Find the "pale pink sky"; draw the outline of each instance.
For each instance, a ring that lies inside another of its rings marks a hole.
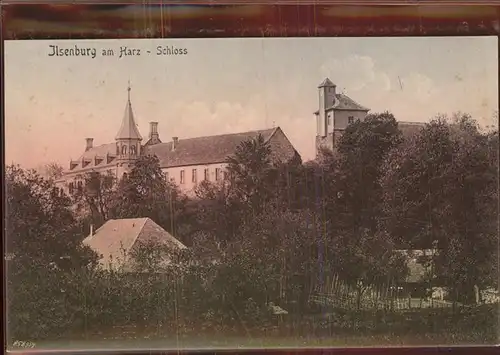
[[[317,109],[317,85],[327,76],[352,98],[373,111],[390,110],[401,121],[427,121],[438,113],[469,112],[484,125],[493,125],[493,113],[498,107],[498,54],[496,37],[468,38],[435,38],[336,38],[141,40],[49,41],[6,41],[5,46],[5,127],[6,163],[14,162],[27,167],[35,167],[48,162],[59,162],[66,168],[70,159],[77,159],[83,151],[86,137],[93,137],[95,145],[112,142],[120,125],[126,102],[128,79],[132,85],[131,99],[138,126],[144,138],[148,136],[148,121],[158,121],[160,138],[167,142],[173,135],[182,138],[268,128],[279,124],[306,161],[314,157],[315,121],[312,113]],[[48,57],[50,44],[67,48],[75,45],[96,47],[99,53],[104,47],[117,50],[122,46],[142,48],[142,57],[98,57],[94,59],[83,57]],[[187,48],[189,54],[182,56],[166,56],[146,55],[146,49],[154,52],[157,45],[172,45],[178,48]]]

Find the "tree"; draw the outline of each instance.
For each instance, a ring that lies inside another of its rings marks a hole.
[[[84,188],[75,192],[72,197],[76,212],[83,215],[84,229],[88,231],[87,224],[91,224],[96,228],[98,228],[108,220],[111,206],[116,195],[116,190],[117,186],[116,177],[111,173],[103,174],[95,172],[90,172],[82,176],[83,184]]]
[[[234,155],[227,158],[227,170],[231,183],[231,192],[234,198],[245,203],[248,207],[251,213],[257,214],[263,205],[273,194],[271,181],[274,172],[273,165],[271,158],[271,149],[269,143],[265,141],[261,134],[255,139],[250,139],[241,143],[236,149]]]
[[[322,251],[326,244],[326,237],[322,232],[322,222],[319,217],[309,210],[293,211],[282,211],[272,202],[265,205],[262,211],[253,219],[253,223],[244,225],[239,235],[239,239],[229,248],[229,255],[236,255],[239,262],[243,262],[250,288],[261,295],[254,294],[250,296],[255,300],[261,302],[280,302],[280,304],[290,305],[295,304],[299,307],[304,307],[308,300],[312,289],[319,281],[321,270],[328,270],[331,265],[328,258],[322,256]]]
[[[60,164],[53,162],[44,165],[37,169],[41,177],[42,177],[48,180],[56,180],[62,177],[63,175],[64,169]]]
[[[238,200],[232,193],[232,186],[229,180],[224,180],[217,183],[205,181],[201,182],[197,187],[195,191],[197,199],[196,204],[196,229],[198,232],[198,242],[203,242],[200,238],[202,235],[213,236],[217,242],[221,244],[221,247],[225,247],[228,242],[232,241],[237,233],[244,216],[244,210],[242,201]]]
[[[334,180],[336,191],[331,191],[329,208],[336,216],[337,228],[345,233],[352,233],[353,238],[366,228],[373,234],[376,234],[379,202],[381,198],[382,190],[379,184],[380,166],[387,154],[402,142],[402,137],[397,125],[397,121],[391,113],[369,114],[364,121],[358,121],[348,127],[340,140],[338,147],[337,167]]]
[[[137,159],[131,172],[123,177],[119,182],[111,202],[109,214],[111,218],[136,218],[149,217],[170,233],[177,237],[183,221],[186,204],[186,197],[182,196],[178,189],[175,185],[168,181],[165,175],[160,168],[159,161],[156,156],[142,156]]]
[[[492,281],[493,264],[496,257],[498,208],[497,173],[497,163],[492,141],[488,134],[481,133],[476,122],[469,115],[456,115],[451,121],[442,117],[431,122],[413,139],[405,143],[388,157],[383,167],[384,173],[381,182],[385,189],[383,204],[384,217],[381,228],[398,238],[399,243],[411,248],[430,248],[434,245],[438,250],[436,262],[436,271],[442,283],[453,290],[454,299],[469,302],[474,301],[473,285],[485,286]]]
[[[6,195],[7,203],[6,228],[7,252],[14,257],[14,261],[20,265],[47,265],[52,264],[63,269],[80,267],[91,261],[94,256],[89,250],[81,245],[83,238],[70,208],[71,202],[67,196],[61,195],[50,180],[45,180],[34,171],[26,171],[16,166],[8,166],[6,170]]]
[[[400,264],[394,262],[393,253],[394,246],[388,234],[379,232],[378,223],[381,211],[379,207],[383,192],[379,179],[381,172],[380,167],[388,153],[402,142],[402,136],[392,113],[369,114],[364,121],[358,121],[348,127],[340,139],[335,154],[325,155],[322,160],[324,176],[320,187],[324,197],[323,214],[328,223],[322,230],[328,237],[324,257],[334,261],[334,272],[345,282],[357,290],[358,307],[364,291],[375,282],[381,282],[380,275],[392,273],[401,268]]]

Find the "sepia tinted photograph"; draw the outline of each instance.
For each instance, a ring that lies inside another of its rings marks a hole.
[[[8,349],[215,349],[496,344],[498,337],[498,232],[499,228],[498,173],[498,43],[496,37],[356,37],[348,38],[123,39],[103,40],[9,40],[4,42],[5,134],[5,219]]]

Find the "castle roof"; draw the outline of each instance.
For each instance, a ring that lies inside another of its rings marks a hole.
[[[175,142],[169,142],[146,146],[146,154],[156,155],[159,159],[161,167],[167,167],[211,164],[224,162],[228,156],[233,155],[236,149],[243,141],[253,138],[257,138],[259,134],[263,136],[264,140],[268,140],[278,131],[282,130],[278,127],[272,129],[260,130],[238,133],[210,136],[184,139],[178,140],[175,144],[175,149],[172,149]]]
[[[117,267],[128,262],[127,257],[127,253],[133,250],[138,244],[153,242],[168,246],[172,250],[178,250],[187,249],[184,245],[152,220],[149,218],[133,218],[129,219],[116,219],[108,220],[105,224],[95,231],[94,235],[90,235],[82,242],[97,253],[102,256],[100,263],[105,267]]]
[[[398,127],[401,131],[403,135],[403,136],[408,137],[418,133],[425,125],[425,123],[419,122],[407,122],[399,121],[398,123]]]
[[[135,121],[131,103],[130,96],[130,91],[131,89],[129,85],[128,89],[128,98],[123,118],[121,126],[115,138],[116,140],[123,139],[127,139],[142,140],[142,136],[140,134]]]
[[[330,106],[326,107],[326,110],[340,110],[359,111],[363,111],[368,112],[370,109],[363,106],[358,103],[346,95],[344,94],[336,94],[335,97],[335,101],[330,104]],[[319,114],[319,111],[315,111],[314,114]]]
[[[161,168],[165,168],[179,166],[202,165],[220,163],[224,163],[227,157],[233,155],[237,147],[244,141],[250,139],[257,138],[260,133],[266,142],[277,132],[284,134],[278,126],[276,128],[220,135],[181,139],[178,140],[174,143],[173,141],[151,145],[145,145],[144,150],[145,154],[158,156]],[[94,147],[83,153],[78,160],[74,161],[74,165],[72,169],[67,170],[66,173],[76,173],[89,170],[105,168],[106,166],[113,167],[116,163],[116,143],[110,143]],[[95,157],[103,157],[103,160],[96,160]],[[175,143],[175,149],[172,148]]]

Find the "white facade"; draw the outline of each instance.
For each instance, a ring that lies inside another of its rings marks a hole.
[[[367,117],[367,112],[362,111],[344,110],[332,110],[327,113],[327,117],[332,116],[332,122],[328,121],[329,125],[328,126],[328,133],[333,133],[334,130],[345,130],[349,124],[354,122],[358,120],[362,121]]]
[[[217,164],[201,165],[196,165],[173,167],[163,168],[162,170],[166,175],[168,180],[176,184],[180,190],[188,195],[193,195],[197,186],[203,181],[206,180],[210,182],[215,182],[220,181],[225,178],[225,170],[228,164],[224,163],[215,163]]]

